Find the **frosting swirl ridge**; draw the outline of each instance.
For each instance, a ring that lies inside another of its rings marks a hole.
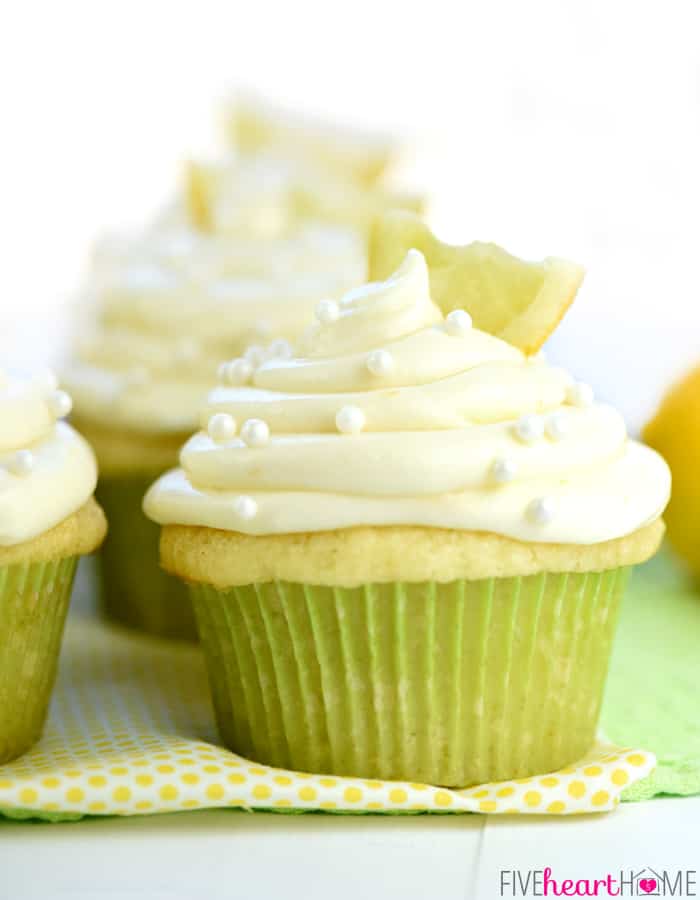
[[[105,426],[165,433],[189,432],[196,427],[198,411],[215,376],[218,363],[252,344],[266,344],[276,337],[296,340],[301,326],[321,298],[336,297],[364,278],[366,253],[363,238],[351,229],[307,222],[284,236],[244,238],[198,232],[187,226],[172,227],[101,249],[88,277],[87,298],[92,325],[76,338],[73,357],[64,375],[80,416]]]
[[[70,413],[71,399],[65,392],[58,390],[56,379],[51,373],[35,376],[0,372],[0,546],[13,546],[38,536],[56,525],[80,508],[93,493],[97,479],[97,469],[93,454],[86,441],[69,425],[59,420]]]
[[[425,258],[414,249],[390,279],[350,291],[338,303],[322,303],[302,342],[302,357],[269,359],[235,385],[225,384],[212,390],[200,416],[202,428],[182,449],[181,467],[158,480],[145,499],[145,511],[158,522],[201,525],[253,534],[317,531],[364,525],[418,525],[493,532],[529,542],[595,543],[624,536],[661,515],[671,486],[667,466],[655,452],[627,438],[624,422],[615,410],[597,403],[564,372],[472,327],[468,314],[458,309],[445,318],[431,299]]]

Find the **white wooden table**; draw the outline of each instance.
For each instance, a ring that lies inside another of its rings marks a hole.
[[[559,878],[595,878],[624,869],[699,869],[700,797],[625,804],[614,814],[563,819],[482,816],[418,817],[377,817],[291,816],[212,811],[122,819],[111,818],[56,825],[0,822],[0,899],[11,900],[181,900],[193,898],[276,898],[312,900],[378,898],[409,900],[489,900],[500,897],[500,870],[551,868]]]

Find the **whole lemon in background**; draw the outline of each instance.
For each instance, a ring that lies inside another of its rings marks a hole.
[[[688,562],[695,573],[700,576],[700,365],[669,390],[655,416],[644,429],[643,436],[645,441],[664,456],[671,469],[673,481],[671,501],[664,515],[670,541],[679,554]]]

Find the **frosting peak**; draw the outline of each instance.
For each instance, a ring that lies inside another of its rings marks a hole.
[[[322,303],[302,343],[303,357],[270,359],[250,368],[242,383],[214,388],[201,414],[202,429],[182,448],[180,469],[166,475],[148,492],[145,511],[159,523],[195,524],[256,534],[327,530],[363,525],[419,525],[494,532],[530,542],[595,543],[626,535],[660,515],[669,497],[668,467],[653,451],[628,439],[623,420],[612,408],[592,403],[591,395],[563,372],[474,327],[466,311],[454,310],[446,319],[430,298],[427,267],[421,253],[413,249],[390,279],[351,291],[336,303]],[[250,500],[245,509],[255,514],[241,516],[241,496]],[[250,441],[249,434],[264,432],[265,441]]]
[[[50,529],[79,509],[93,493],[97,477],[96,465],[91,451],[86,442],[67,424],[58,420],[69,414],[71,407],[70,397],[58,388],[57,381],[50,372],[32,376],[0,372],[0,546],[11,546],[31,539]]]

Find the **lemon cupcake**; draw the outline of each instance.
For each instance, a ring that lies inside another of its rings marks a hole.
[[[65,378],[74,397],[76,421],[96,449],[101,475],[97,494],[110,520],[110,533],[100,557],[101,587],[104,608],[112,619],[163,637],[196,638],[191,604],[182,586],[158,568],[157,530],[141,513],[142,496],[155,477],[177,463],[179,448],[198,425],[198,411],[224,360],[223,377],[233,384],[268,356],[288,356],[315,305],[322,299],[335,298],[366,279],[368,230],[376,215],[402,202],[408,207],[420,205],[416,198],[387,193],[356,169],[363,157],[359,144],[347,164],[324,162],[315,151],[304,152],[303,132],[295,131],[296,138],[265,140],[266,153],[255,154],[245,141],[238,158],[213,164],[189,163],[182,194],[153,228],[135,238],[109,241],[98,250],[87,280],[83,317],[89,323],[77,340]]]
[[[102,542],[106,529],[104,514],[92,497],[97,479],[96,463],[87,442],[67,424],[58,420],[69,414],[71,402],[67,393],[60,391],[52,374],[33,377],[0,371],[0,632],[0,764],[18,756],[35,743],[41,733],[56,670],[62,632],[78,557],[93,551]]]
[[[274,766],[366,777],[464,785],[552,771],[581,757],[593,741],[619,602],[630,567],[655,553],[663,531],[661,515],[669,495],[669,471],[658,454],[627,438],[623,421],[614,410],[594,403],[590,389],[505,341],[473,327],[469,311],[455,309],[446,316],[431,299],[424,255],[413,249],[390,279],[349,292],[339,303],[320,304],[300,357],[267,361],[242,386],[214,389],[202,413],[203,430],[183,447],[180,467],[162,477],[145,496],[145,512],[162,526],[162,565],[190,584],[222,739],[238,753]],[[554,291],[565,305],[582,274],[576,266],[557,260],[530,266],[491,248],[488,284],[519,266],[518,316]]]
[[[314,302],[337,295],[365,277],[365,247],[353,232],[308,224],[286,237],[237,239],[189,230],[156,232],[120,249],[120,257],[100,258],[88,281],[94,320],[76,340],[71,364],[66,368],[65,379],[75,400],[75,421],[96,450],[101,472],[98,495],[112,525],[100,557],[102,599],[108,615],[116,621],[167,637],[194,638],[191,604],[178,583],[158,570],[157,531],[141,514],[142,496],[155,477],[177,463],[179,448],[197,426],[199,407],[215,379],[219,362],[241,356],[227,366],[224,377],[234,381],[269,354],[291,354],[288,338],[294,339]]]

